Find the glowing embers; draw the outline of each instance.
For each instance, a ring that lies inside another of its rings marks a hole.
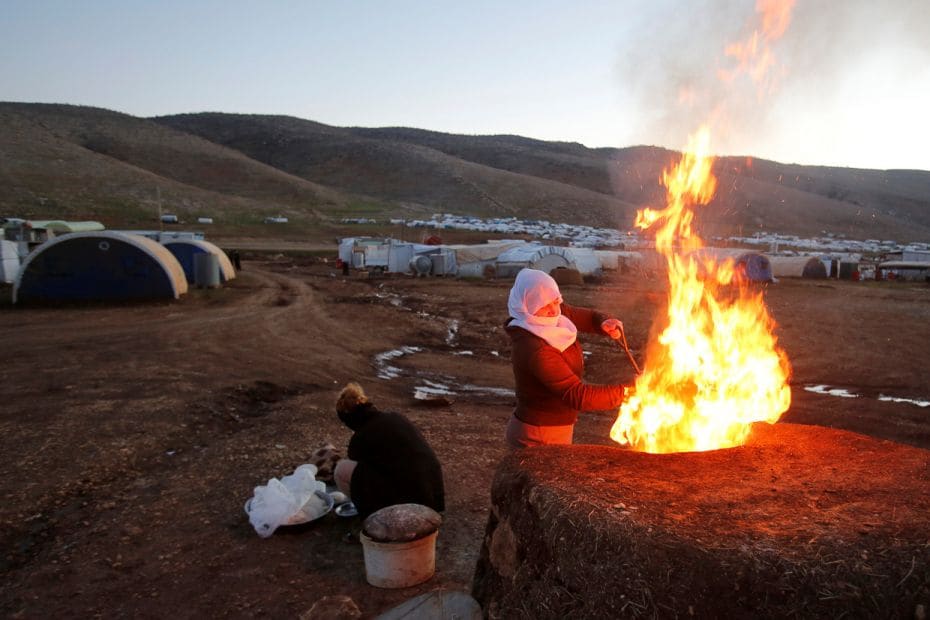
[[[657,317],[647,348],[643,374],[636,379],[635,392],[622,406],[610,434],[613,440],[645,452],[703,451],[742,445],[753,422],[775,422],[790,405],[790,366],[773,333],[774,324],[758,290],[754,290],[730,260],[719,261],[692,253],[704,245],[692,229],[693,207],[711,201],[717,183],[711,172],[712,158],[706,155],[709,138],[706,128],[701,130],[676,166],[662,174],[668,200],[665,210],[646,209],[637,216],[637,226],[655,228],[657,250],[664,256],[668,269],[668,303],[665,315]]]

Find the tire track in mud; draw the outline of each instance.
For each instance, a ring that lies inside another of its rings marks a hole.
[[[296,368],[316,373],[327,367],[352,365],[349,359],[333,359],[336,352],[342,357],[354,355],[341,345],[350,337],[346,329],[326,314],[310,286],[294,277],[254,268],[248,272],[248,293],[230,303],[219,305],[175,305],[66,310],[39,309],[4,336],[7,353],[30,359],[34,368],[66,371],[78,374],[87,366],[102,366],[106,372],[99,378],[111,382],[122,377],[137,377],[149,367],[147,378],[163,381],[180,380],[179,374],[189,373],[201,383],[209,383],[209,376],[231,375],[245,381],[256,372],[268,374]],[[117,367],[106,362],[114,359],[124,360]],[[210,361],[210,356],[217,356],[228,363]]]
[[[229,433],[213,434],[209,428],[236,426],[246,430],[255,423],[220,419],[211,409],[217,403],[236,406],[237,413],[248,418],[270,414],[300,394],[328,388],[319,375],[346,367],[345,328],[325,313],[312,288],[297,278],[255,267],[248,272],[244,294],[222,303],[155,304],[63,309],[17,309],[18,326],[0,322],[0,334],[19,361],[0,387],[0,398],[12,405],[0,418],[0,446],[10,460],[4,472],[8,480],[27,479],[36,471],[71,471],[70,481],[64,485],[39,478],[23,488],[7,489],[11,505],[0,513],[0,521],[10,527],[3,540],[19,550],[0,567],[3,572],[30,566],[32,559],[58,546],[53,541],[56,530],[92,520],[93,506],[102,503],[120,504],[119,497],[130,495],[135,479],[165,480],[179,474],[164,455],[165,446],[190,447],[205,435],[211,443],[225,440]],[[250,396],[257,386],[282,395],[278,398]],[[96,428],[91,443],[73,441],[87,428]]]
[[[368,361],[347,347],[353,332],[344,322],[330,316],[310,285],[296,277],[264,270],[258,273],[261,280],[261,293],[248,300],[248,306],[236,309],[235,332],[204,339],[204,350],[227,358],[254,359],[257,366],[253,368],[271,376],[313,377],[317,381],[335,380],[345,374],[344,368],[363,368]]]
[[[95,457],[123,448],[127,437],[139,436],[144,446],[133,440],[144,452],[168,439],[198,415],[193,405],[208,403],[232,389],[262,380],[285,386],[301,383],[324,387],[352,361],[339,340],[346,330],[324,313],[311,288],[297,278],[257,269],[250,270],[246,294],[224,305],[157,305],[68,309],[23,309],[19,326],[0,322],[0,338],[14,363],[8,363],[0,387],[0,400],[6,404],[0,418],[0,447],[10,460],[4,469],[10,480],[38,471],[65,469],[76,449],[82,457],[70,467],[74,473],[98,480],[108,477],[93,466]],[[72,440],[87,428],[96,428],[94,444],[82,449]],[[40,483],[27,494],[43,493]],[[39,454],[32,451],[38,441],[43,447]],[[368,360],[360,358],[355,362],[364,367]]]

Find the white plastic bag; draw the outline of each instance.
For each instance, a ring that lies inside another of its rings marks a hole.
[[[286,522],[300,507],[291,493],[277,478],[272,478],[267,485],[255,487],[253,499],[247,504],[247,510],[250,522],[260,537],[270,537],[278,527]]]
[[[325,492],[325,484],[316,480],[315,476],[317,472],[317,468],[311,464],[305,464],[298,467],[293,473],[282,478],[281,482],[294,497],[298,504],[298,509],[307,502],[317,489],[321,489]]]
[[[274,478],[270,479],[267,484],[255,487],[253,497],[245,506],[251,525],[262,538],[270,537],[279,526],[297,523],[303,523],[322,515],[326,508],[324,501],[321,509],[319,498],[315,495],[315,491],[325,491],[325,484],[315,479],[317,468],[311,464],[305,464],[300,466],[291,474],[280,479]]]

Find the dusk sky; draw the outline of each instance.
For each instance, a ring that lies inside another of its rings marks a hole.
[[[93,105],[142,117],[200,111],[289,115],[338,126],[404,126],[464,134],[516,134],[539,139],[577,141],[591,147],[648,144],[680,149],[701,123],[710,122],[713,152],[722,155],[750,155],[790,163],[930,170],[930,0],[797,0],[777,37],[754,39],[766,43],[767,72],[762,87],[739,72],[733,45],[748,41],[763,26],[754,0],[672,0],[448,2],[173,0],[150,1],[118,0],[3,0],[0,4],[0,100]]]

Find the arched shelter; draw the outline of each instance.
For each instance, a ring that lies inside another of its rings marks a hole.
[[[778,278],[785,277],[795,277],[800,278],[823,279],[827,278],[827,271],[825,265],[819,258],[811,256],[768,256],[774,276]]]
[[[702,248],[691,253],[701,259],[712,259],[719,264],[728,259],[733,261],[734,265],[750,282],[770,282],[774,280],[772,269],[769,259],[764,255],[750,250],[731,248]]]
[[[188,283],[193,283],[195,279],[194,262],[195,255],[205,253],[217,256],[220,270],[220,279],[223,283],[236,277],[236,272],[230,260],[224,251],[214,244],[204,240],[188,239],[179,239],[163,242],[164,247],[170,251],[181,265]]]
[[[25,260],[14,284],[13,303],[40,301],[83,301],[176,298],[187,292],[188,286],[182,267],[168,250],[156,242],[138,235],[113,231],[73,233],[51,240],[37,247]]]
[[[574,268],[573,257],[569,248],[557,246],[539,245],[527,245],[512,248],[504,252],[498,257],[496,266],[497,276],[506,278],[515,276],[522,268],[531,268],[550,273],[555,269],[560,267],[567,268]]]

